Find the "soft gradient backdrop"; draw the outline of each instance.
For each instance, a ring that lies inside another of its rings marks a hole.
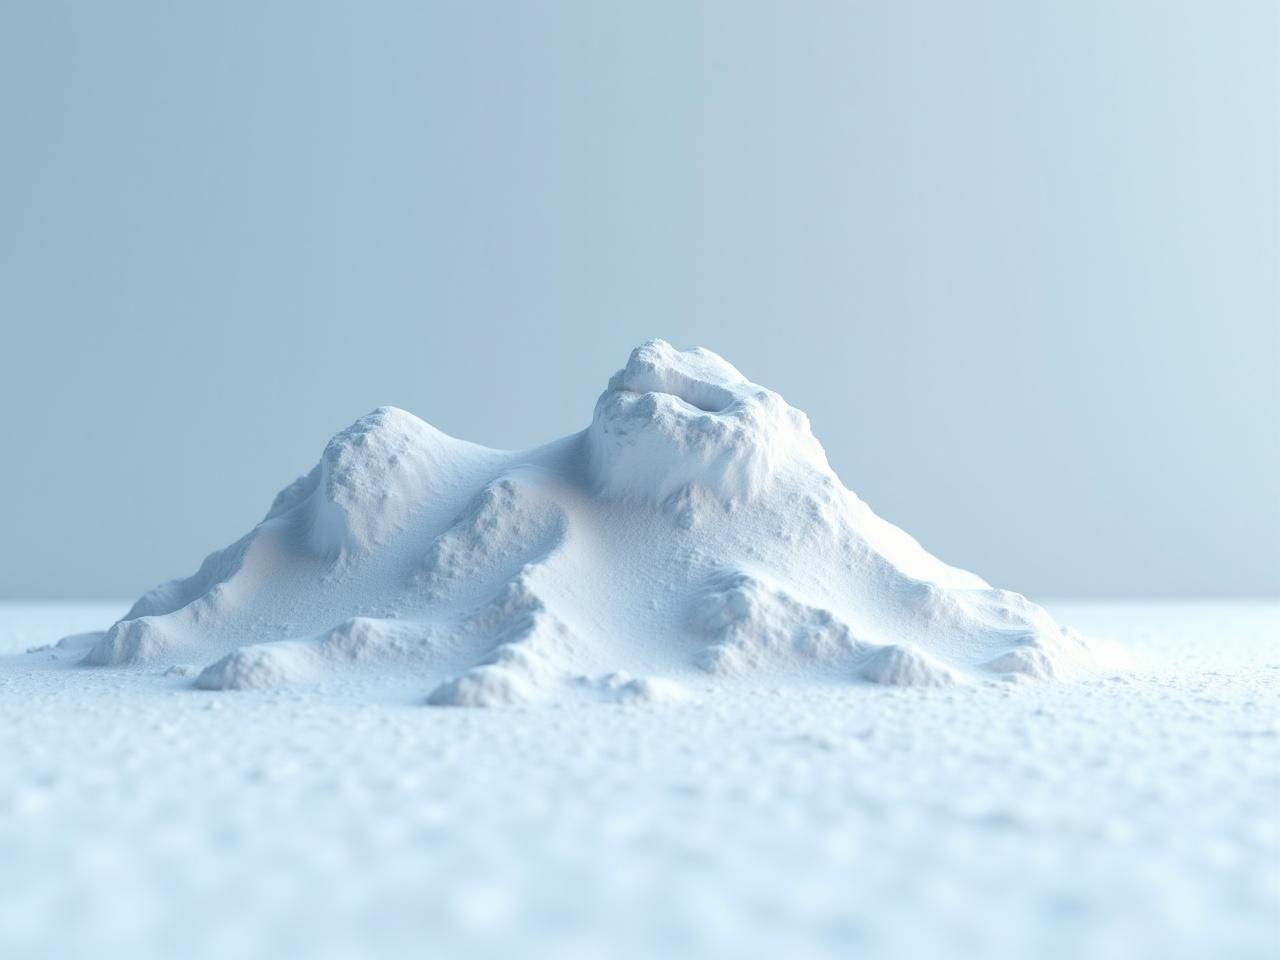
[[[377,404],[401,405],[453,434],[497,446],[530,446],[584,427],[607,376],[649,335],[712,348],[807,412],[847,485],[945,559],[1033,595],[1265,595],[1280,587],[1280,382],[1277,7],[1273,0],[865,3],[113,3],[0,2],[0,597],[127,596],[194,566],[257,521],[278,488],[313,465],[329,435]]]

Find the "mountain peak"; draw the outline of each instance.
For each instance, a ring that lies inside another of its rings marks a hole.
[[[633,349],[626,366],[615,374],[597,402],[588,436],[591,474],[600,493],[611,498],[631,497],[661,502],[687,488],[705,490],[724,503],[752,499],[770,485],[780,469],[793,462],[829,474],[825,452],[811,433],[808,418],[773,391],[751,382],[722,357],[707,349],[678,350],[665,341],[654,338]]]

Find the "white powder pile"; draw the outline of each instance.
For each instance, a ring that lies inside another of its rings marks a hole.
[[[106,632],[65,638],[63,648],[83,647],[88,665],[156,665],[190,672],[205,689],[316,688],[320,690],[413,691],[432,705],[484,706],[579,699],[664,703],[750,684],[877,684],[932,687],[988,679],[1057,679],[1125,667],[1121,650],[1062,629],[1040,606],[935,559],[911,537],[873,514],[833,473],[805,415],[707,350],[680,351],[655,339],[637,348],[600,397],[588,430],[535,449],[507,453],[455,440],[398,408],[379,408],[330,440],[317,467],[279,493],[263,521],[236,543],[208,557],[194,575],[155,587]]]

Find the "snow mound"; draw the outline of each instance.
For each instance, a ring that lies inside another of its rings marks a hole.
[[[429,633],[413,622],[353,616],[315,638],[251,644],[241,647],[205,668],[196,679],[197,688],[213,690],[258,690],[306,687],[318,684],[333,667],[374,664],[403,659],[421,652],[429,640]]]
[[[196,678],[196,687],[208,690],[258,690],[300,686],[314,679],[316,665],[314,652],[305,644],[295,641],[286,641],[277,643],[250,645],[237,650],[205,668]]]
[[[511,580],[525,565],[548,555],[556,549],[566,536],[569,517],[558,504],[538,488],[542,479],[535,470],[527,468],[504,475],[486,484],[472,500],[457,522],[433,541],[423,565],[414,575],[414,584],[428,596],[440,600],[463,593],[477,593],[496,580]]]
[[[786,591],[743,572],[733,571],[713,576],[694,610],[694,625],[712,642],[698,654],[698,664],[712,674],[726,674],[766,668],[782,669],[799,664],[808,669],[815,665],[856,661],[869,647],[855,637],[851,629],[829,610],[806,605],[789,595]]]
[[[174,646],[173,642],[152,616],[143,616],[133,619],[124,619],[111,626],[104,636],[94,644],[84,658],[85,664],[102,666],[122,664],[156,662],[172,651]]]
[[[546,606],[530,587],[527,575],[521,575],[505,589],[499,599],[484,610],[468,624],[474,632],[492,637],[492,647],[477,665],[438,686],[427,698],[428,704],[446,706],[490,706],[529,703],[544,699],[564,678],[563,664],[572,652],[575,640],[566,626],[547,611]]]
[[[193,684],[205,690],[335,689],[404,694],[436,706],[491,707],[570,701],[664,705],[730,684],[795,683],[937,687],[978,679],[1055,681],[1126,668],[1124,653],[1064,629],[1036,604],[938,560],[847,490],[832,471],[805,415],[713,353],[652,340],[636,348],[602,393],[586,431],[527,451],[496,451],[448,437],[405,411],[380,407],[331,439],[313,469],[281,490],[261,522],[235,544],[210,555],[192,576],[158,585],[107,631],[68,642],[94,666],[181,668],[204,663]]]
[[[961,680],[960,675],[954,670],[910,644],[890,644],[875,650],[866,660],[858,673],[861,678],[873,683],[892,686],[933,687],[953,685]]]
[[[452,440],[413,415],[392,407],[382,407],[365,416],[329,441],[317,467],[305,478],[281,493],[268,516],[293,510],[296,504],[304,504],[308,543],[318,555],[333,558],[366,552],[385,540],[390,533],[404,524],[413,511],[436,494],[434,466],[454,453]]]

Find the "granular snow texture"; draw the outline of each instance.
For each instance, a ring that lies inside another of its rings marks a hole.
[[[330,440],[317,466],[278,494],[262,522],[187,577],[152,589],[107,630],[82,633],[88,609],[9,608],[0,622],[0,855],[8,882],[0,904],[0,957],[689,956],[1275,957],[1280,897],[1276,606],[1062,607],[1067,630],[1038,605],[937,560],[848,491],[832,473],[804,415],[709,352],[648,341],[608,383],[586,431],[529,451],[496,451],[452,439],[403,411],[382,407]]]
[[[982,957],[1189,960],[1275,957],[1280,939],[1280,606],[1055,606],[1053,612],[1091,636],[1122,642],[1140,656],[1131,674],[1061,683],[978,682],[941,688],[815,685],[806,676],[659,704],[618,676],[600,684],[611,702],[547,703],[496,710],[425,710],[416,691],[370,699],[365,691],[247,690],[234,696],[191,688],[192,673],[163,666],[85,669],[66,649],[0,657],[0,955],[9,960],[128,956],[132,958],[567,957]],[[84,611],[0,607],[0,651],[39,645],[76,626]],[[359,623],[333,644],[360,647]]]
[[[452,439],[405,411],[381,407],[332,438],[315,468],[279,493],[263,521],[238,542],[208,557],[193,577],[168,582],[147,593],[109,631],[67,638],[61,647],[90,665],[175,668],[202,690],[362,690],[369,699],[415,696],[434,706],[507,706],[545,702],[679,701],[735,688],[789,683],[935,688],[985,681],[1054,680],[1115,673],[1130,665],[1120,649],[1059,626],[1040,606],[935,559],[904,532],[879,518],[835,477],[805,415],[704,348],[684,352],[656,339],[638,347],[600,395],[588,430],[529,451],[501,452]]]

